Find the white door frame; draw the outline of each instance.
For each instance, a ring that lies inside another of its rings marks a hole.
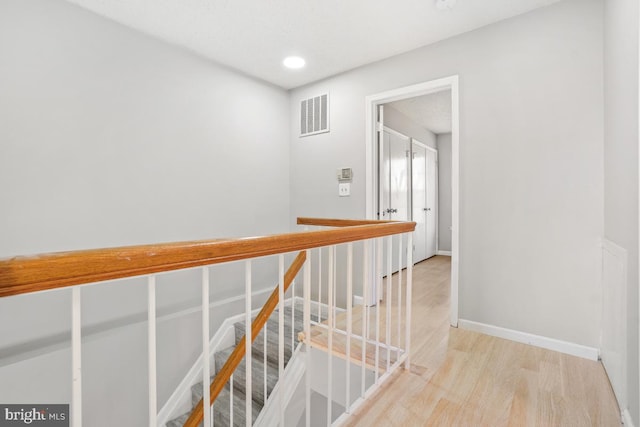
[[[451,90],[452,121],[452,244],[450,325],[457,327],[458,323],[458,288],[459,266],[459,100],[459,90],[458,75],[452,76],[417,84],[391,90],[365,97],[366,121],[365,155],[366,165],[366,215],[368,219],[376,219],[377,185],[375,181],[377,166],[376,142],[377,128],[377,119],[376,114],[378,105],[403,99],[411,98],[445,90]]]

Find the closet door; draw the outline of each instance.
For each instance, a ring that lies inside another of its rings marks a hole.
[[[426,240],[426,248],[425,259],[436,255],[437,249],[437,211],[438,213],[437,200],[438,197],[437,192],[438,184],[437,180],[438,174],[437,151],[430,149],[426,149],[426,199],[425,208]]]
[[[413,142],[412,147],[412,220],[417,223],[414,235],[414,262],[419,262],[427,258],[427,213],[426,209],[427,205],[427,149],[420,145]]]

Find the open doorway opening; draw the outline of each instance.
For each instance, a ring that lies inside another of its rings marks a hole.
[[[458,321],[459,209],[458,189],[459,157],[458,78],[454,76],[371,95],[366,98],[367,188],[367,217],[371,219],[386,219],[411,220],[417,223],[416,232],[414,236],[416,261],[438,254],[451,255],[451,299],[450,320],[451,326],[457,326]],[[443,128],[427,122],[436,118],[447,124]],[[436,114],[438,109],[449,109],[445,114]],[[443,156],[448,162],[443,169]],[[373,288],[369,295],[378,295]],[[439,136],[441,149],[437,149]]]

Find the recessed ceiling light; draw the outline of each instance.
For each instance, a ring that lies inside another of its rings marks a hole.
[[[299,69],[304,67],[306,62],[303,58],[296,56],[292,56],[285,58],[283,62],[284,66],[290,69]]]

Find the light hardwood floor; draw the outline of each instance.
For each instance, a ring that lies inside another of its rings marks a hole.
[[[456,328],[449,327],[449,282],[450,258],[438,256],[416,265],[414,271],[411,363],[411,371],[399,369],[381,389],[350,418],[348,426],[601,426],[620,426],[619,411],[604,370],[600,363]],[[317,345],[322,339],[315,337],[314,341]]]

